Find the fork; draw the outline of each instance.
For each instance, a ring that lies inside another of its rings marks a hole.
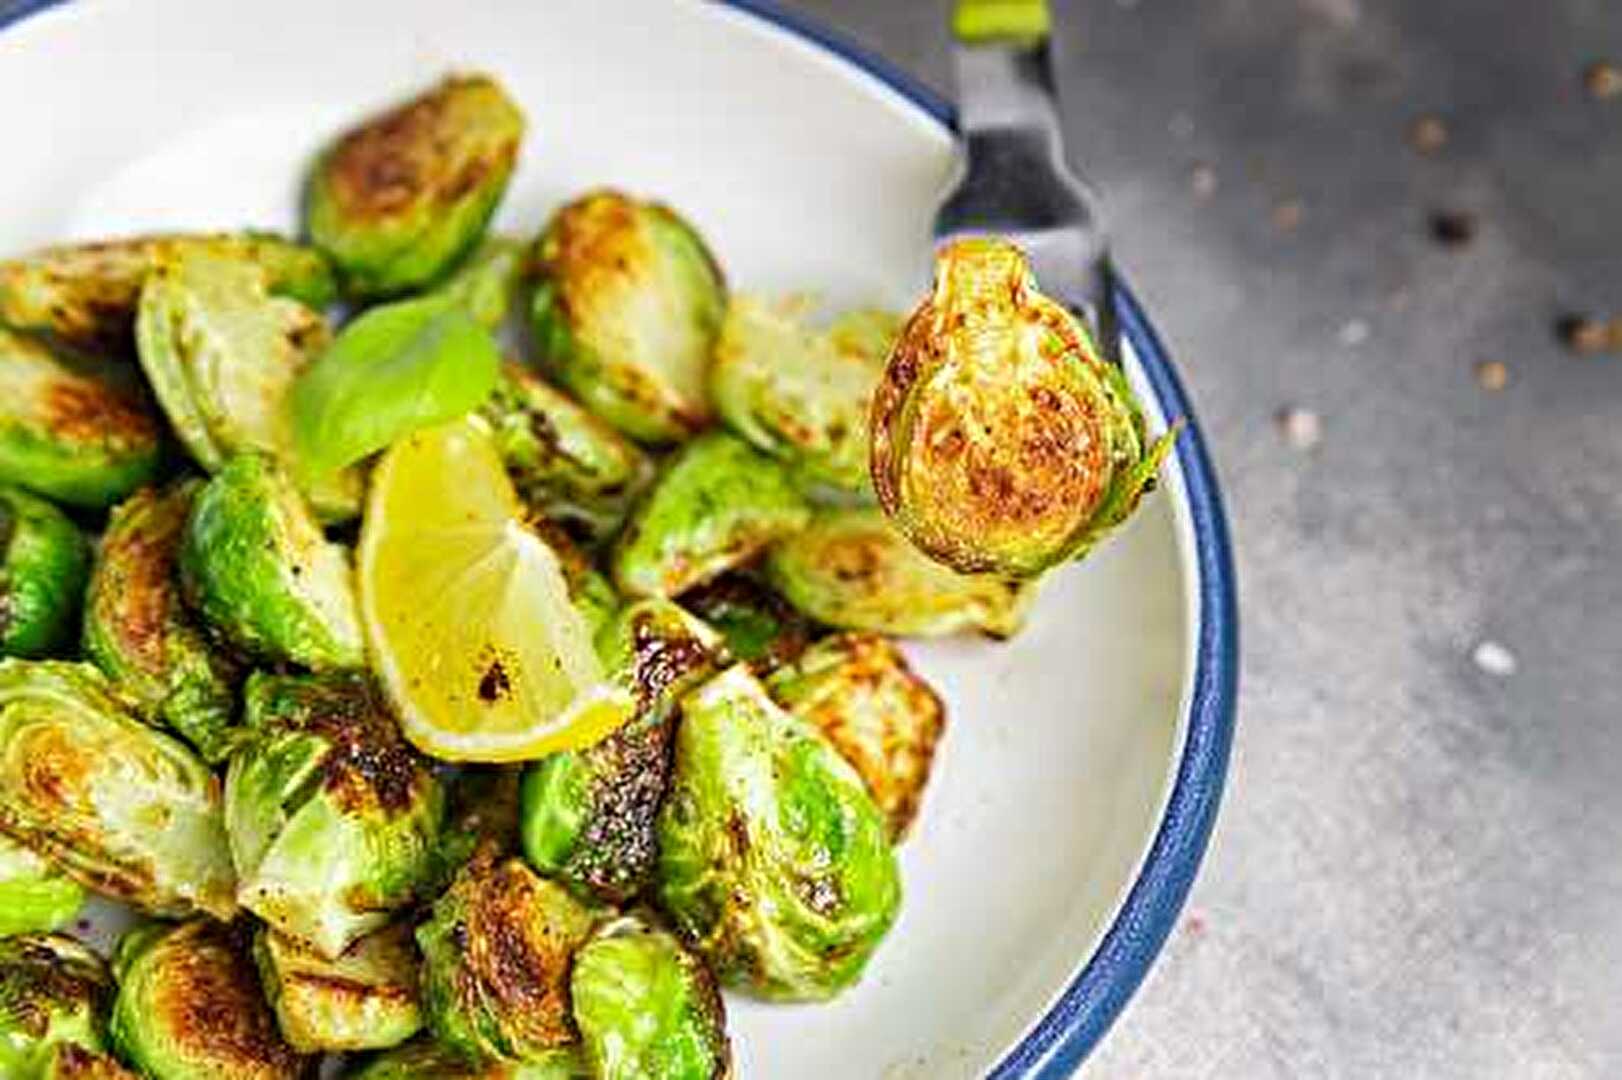
[[[963,236],[998,235],[1024,249],[1043,291],[1090,320],[1104,358],[1120,364],[1120,338],[1112,294],[1114,274],[1096,190],[1070,168],[1064,153],[1060,112],[1049,43],[1050,19],[1046,0],[958,0],[953,17],[954,63],[959,104],[960,166],[956,181],[938,209],[933,229],[938,244]]]

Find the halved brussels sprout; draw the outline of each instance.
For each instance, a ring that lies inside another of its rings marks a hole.
[[[110,1055],[91,1051],[76,1043],[64,1043],[52,1047],[37,1080],[140,1080],[137,1074],[127,1069]]]
[[[1175,432],[1150,442],[1142,412],[1121,371],[1101,358],[1084,323],[1039,292],[1023,253],[1003,240],[974,239],[951,243],[937,254],[933,291],[907,321],[874,399],[871,417],[871,473],[880,502],[911,541],[927,554],[958,571],[1032,578],[1059,562],[1081,557],[1131,514],[1175,440]]]
[[[687,438],[705,426],[711,417],[705,377],[727,299],[721,270],[698,233],[672,209],[612,191],[594,191],[557,211],[538,240],[534,260],[538,281],[530,313],[540,350],[566,386],[593,412],[635,439],[661,445]]]
[[[523,114],[492,78],[480,74],[450,77],[427,92],[347,132],[320,160],[309,183],[305,207],[310,238],[337,264],[347,291],[364,298],[390,296],[419,288],[440,278],[477,244],[505,190],[515,163],[524,128]]]
[[[869,489],[868,409],[900,319],[884,312],[856,311],[824,330],[813,330],[803,323],[808,305],[802,298],[772,304],[753,297],[733,295],[720,331],[708,384],[717,409],[727,424],[759,449],[784,462],[802,484],[865,494]]]
[[[428,1026],[441,1043],[458,1056],[473,1062],[533,1060],[575,1041],[568,1000],[569,967],[574,950],[591,934],[593,916],[561,886],[539,877],[517,858],[497,862],[476,857],[435,904],[430,919],[416,931],[423,956],[422,993]]]
[[[882,815],[859,776],[813,728],[777,707],[744,665],[737,665],[685,696],[676,733],[674,779],[658,819],[659,894],[662,905],[724,983],[774,1001],[826,1000],[854,983],[895,919],[901,897],[899,872]]]
[[[83,906],[85,893],[81,886],[39,854],[0,833],[0,938],[21,934],[57,930],[72,920]]]
[[[364,645],[350,566],[344,548],[328,542],[287,474],[266,456],[247,453],[231,458],[194,498],[178,559],[185,596],[215,630],[254,657],[271,662],[291,661],[316,670],[359,668],[364,664]]]
[[[93,360],[60,358],[39,341],[0,328],[0,483],[18,485],[59,502],[90,508],[106,507],[149,480],[158,469],[162,439],[159,423],[138,390],[124,374]]]
[[[0,656],[41,657],[60,651],[72,639],[75,620],[84,591],[90,559],[88,543],[74,523],[48,502],[16,488],[0,486]]]
[[[188,480],[161,492],[146,488],[115,508],[100,542],[86,598],[83,639],[85,653],[113,680],[119,691],[147,717],[161,722],[186,739],[211,765],[223,761],[233,747],[236,666],[218,649],[211,649],[203,633],[181,601],[176,562],[191,505],[200,484]]]
[[[106,1006],[112,991],[112,976],[101,958],[77,940],[58,934],[25,934],[0,939],[0,1076],[24,1080],[40,1075],[56,1047],[74,1043],[90,1051],[100,1052],[104,1046]]]
[[[725,571],[745,563],[774,542],[806,527],[812,513],[781,465],[732,435],[714,431],[680,448],[636,510],[616,546],[612,562],[613,578],[627,595],[673,597]]]
[[[258,985],[244,930],[202,919],[178,924],[149,924],[128,932],[120,942],[113,959],[118,988],[108,1026],[109,1041],[119,1057],[152,1080],[249,1080],[296,1080],[307,1073],[310,1063],[285,1043]]]
[[[943,636],[971,629],[999,639],[1013,636],[1022,626],[1037,587],[1035,582],[1014,582],[987,575],[961,575],[924,556],[905,539],[878,509],[851,508],[820,510],[808,528],[774,546],[764,564],[769,582],[795,607],[817,621],[833,627],[910,636]]]
[[[45,856],[84,885],[158,915],[181,915],[200,910],[225,920],[236,914],[235,883],[221,812],[219,783],[205,765],[181,743],[130,716],[101,673],[89,664],[44,661],[0,660],[0,831]]]
[[[589,1080],[591,1075],[576,1046],[567,1046],[543,1052],[524,1062],[490,1062],[473,1065],[431,1039],[423,1038],[374,1058],[357,1071],[349,1074],[349,1080]]]
[[[263,987],[284,1038],[297,1051],[305,1053],[383,1049],[401,1044],[422,1028],[418,996],[418,956],[410,924],[401,921],[357,940],[335,960],[329,960],[293,939],[262,926],[255,935],[254,954]]]
[[[524,774],[519,811],[524,854],[535,868],[605,902],[624,902],[647,885],[657,859],[653,823],[668,784],[671,706],[681,693],[714,672],[719,640],[714,633],[668,601],[644,601],[628,608],[598,636],[605,666],[638,695],[638,715],[601,741],[583,750],[553,754],[529,766]]]
[[[600,1080],[721,1080],[729,1073],[730,1047],[726,1033],[724,1007],[713,976],[699,959],[687,951],[672,935],[636,917],[626,917],[602,927],[576,955],[571,980],[572,1006],[592,1075]]]
[[[278,930],[303,941],[334,960],[359,938],[386,925],[392,913],[419,898],[434,873],[436,849],[444,811],[442,789],[425,762],[404,742],[381,694],[365,675],[283,676],[254,673],[245,686],[245,744],[232,758],[225,785],[225,817],[232,855],[240,879],[238,902]]]
[[[18,329],[47,334],[79,348],[95,352],[127,353],[132,345],[131,330],[140,291],[154,266],[187,254],[203,254],[261,267],[274,295],[291,297],[317,309],[327,307],[336,297],[336,285],[330,265],[320,252],[265,232],[153,235],[46,248],[21,258],[0,262],[0,322]]]
[[[271,455],[299,476],[288,400],[296,379],[328,344],[332,336],[324,316],[296,301],[270,295],[265,271],[254,264],[205,253],[190,253],[155,263],[141,292],[136,323],[136,339],[141,365],[172,426],[194,459],[207,471],[217,472],[233,454],[252,451]],[[306,494],[319,514],[334,521],[355,515],[360,507],[361,481],[356,470],[320,474],[309,482]]]
[[[945,722],[944,704],[930,686],[911,669],[901,651],[890,640],[872,633],[841,633],[815,642],[796,663],[771,675],[766,685],[775,699],[796,716],[816,726],[866,782],[868,790],[887,819],[892,841],[901,840],[915,817]]]
[[[721,635],[731,658],[748,663],[757,674],[763,674],[797,658],[810,643],[813,629],[808,620],[775,592],[751,576],[729,573],[687,591],[681,597],[681,606],[692,612]]]
[[[651,464],[643,452],[608,425],[517,362],[507,362],[495,393],[480,410],[493,432],[504,463],[522,499],[534,509],[580,530],[593,539],[609,536],[619,527],[630,505],[652,474]]]
[[[493,330],[503,325],[511,309],[524,273],[527,254],[523,242],[507,237],[494,236],[488,238],[448,277],[432,290],[433,294],[451,297],[461,304],[477,322]]]

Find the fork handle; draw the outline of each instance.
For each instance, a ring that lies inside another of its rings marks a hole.
[[[953,32],[960,46],[953,51],[959,99],[959,124],[965,135],[1001,128],[1039,129],[1057,140],[1061,133],[1056,84],[1049,47],[1050,18],[1045,0],[959,0],[953,14]]]

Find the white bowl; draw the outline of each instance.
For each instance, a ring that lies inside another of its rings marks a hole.
[[[954,160],[949,107],[874,60],[758,3],[433,0],[282,0],[264,4],[113,0],[14,6],[0,44],[0,101],[7,102],[5,167],[0,170],[0,252],[139,230],[254,225],[295,229],[297,184],[313,153],[342,126],[458,67],[494,71],[527,109],[532,131],[497,225],[529,235],[570,193],[605,183],[668,200],[699,225],[736,285],[753,290],[819,290],[831,301],[909,306],[926,280],[931,213]],[[910,652],[949,703],[949,729],[917,829],[902,851],[907,895],[902,917],[858,988],[828,1006],[785,1007],[728,999],[740,1076],[775,1079],[1066,1075],[1129,998],[1175,917],[1200,858],[1221,790],[1232,723],[1236,635],[1226,534],[1212,473],[1175,378],[1142,313],[1122,294],[1131,375],[1157,425],[1177,415],[1190,422],[1163,483],[1128,529],[1086,562],[1054,575],[1026,632],[1007,645],[972,639],[916,646]]]

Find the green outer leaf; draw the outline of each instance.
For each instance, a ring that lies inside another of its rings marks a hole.
[[[15,488],[0,487],[0,655],[40,657],[59,651],[72,639],[74,623],[88,573],[89,545],[75,524],[48,502]]]
[[[83,888],[34,851],[0,834],[0,937],[32,932],[45,932],[59,929],[75,917],[82,906],[86,895]]]

